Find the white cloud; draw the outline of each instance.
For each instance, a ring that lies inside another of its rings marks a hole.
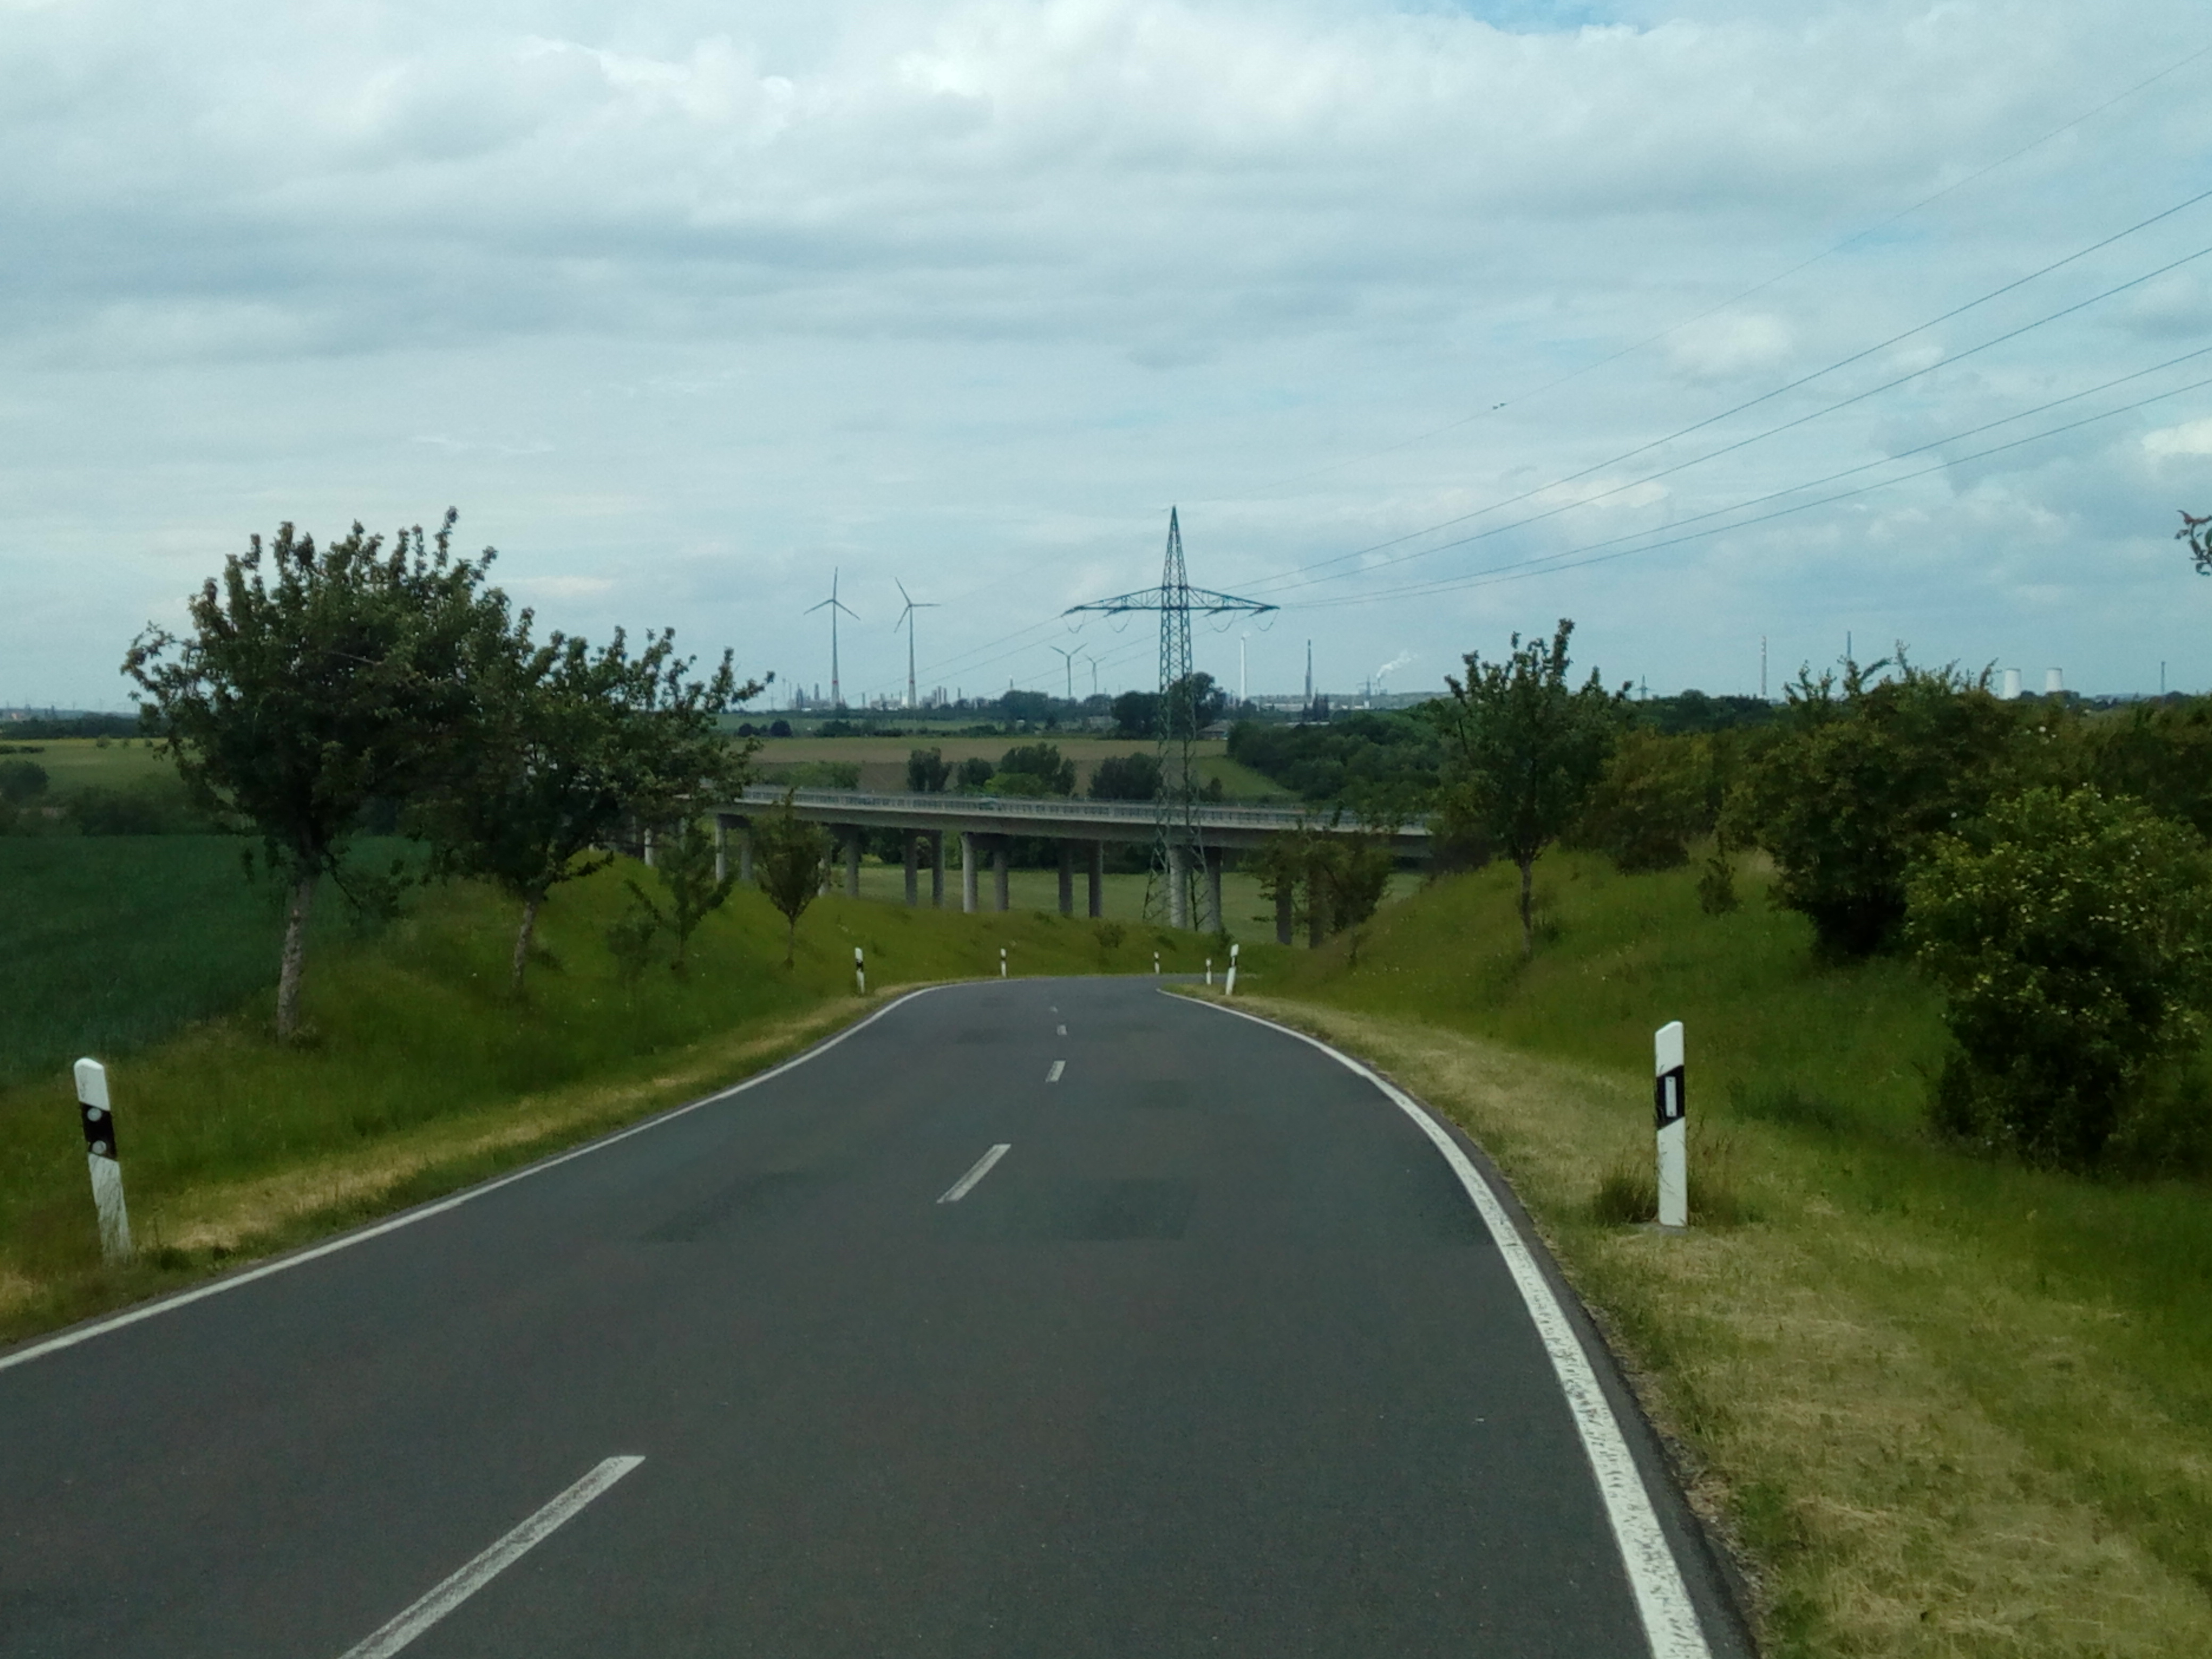
[[[568,625],[602,629],[636,599],[787,669],[814,647],[788,613],[833,559],[863,594],[897,574],[947,596],[929,631],[948,684],[1043,676],[1057,659],[994,642],[1084,593],[1151,580],[1166,504],[1184,502],[1195,580],[1312,599],[1489,571],[1504,585],[1283,618],[1279,665],[1254,641],[1253,682],[1296,684],[1307,629],[1341,644],[1341,676],[1405,650],[1452,663],[1481,627],[1543,624],[1571,602],[1608,666],[1705,679],[1721,641],[1800,614],[1882,634],[2001,628],[2012,586],[1981,589],[1970,621],[1943,595],[1996,568],[2024,595],[2138,546],[2145,484],[2204,455],[2187,398],[1928,481],[1588,570],[1522,580],[1515,562],[1672,524],[1954,433],[2174,354],[2212,328],[2205,289],[2185,272],[1832,414],[1826,408],[2201,246],[2207,214],[2188,214],[1799,389],[1726,410],[1934,317],[2191,193],[2207,148],[2172,87],[2140,95],[1978,180],[1976,172],[2195,46],[2202,19],[2178,0],[1687,3],[1558,14],[1322,0],[1265,6],[1138,0],[826,6],[354,3],[299,13],[217,2],[179,15],[86,0],[11,14],[1,41],[0,569],[18,592],[74,597],[82,637],[0,632],[0,655],[67,680],[154,603],[139,576],[88,596],[85,569],[125,569],[157,529],[220,550],[275,520],[414,522],[453,500]],[[903,684],[903,653],[860,631],[848,678]],[[2149,562],[2118,595],[2191,628]],[[1876,543],[1912,556],[1872,599],[1853,562]],[[2051,420],[2179,385],[2172,374]]]
[[[2212,417],[2205,417],[2145,433],[2140,441],[2144,453],[2156,461],[2179,457],[2212,457]]]

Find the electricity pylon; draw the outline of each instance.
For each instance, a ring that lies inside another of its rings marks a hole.
[[[838,599],[838,570],[833,566],[833,586],[831,597],[808,609],[806,614],[825,608],[830,608],[832,633],[832,671],[830,686],[830,705],[833,710],[843,708],[840,685],[837,618],[839,611],[859,617]]]
[[[1064,615],[1157,611],[1161,617],[1158,745],[1161,779],[1156,805],[1154,846],[1145,906],[1146,920],[1158,920],[1163,908],[1170,925],[1187,927],[1201,911],[1194,900],[1203,873],[1204,849],[1199,825],[1195,752],[1200,722],[1199,696],[1192,665],[1190,615],[1261,614],[1278,609],[1271,604],[1194,587],[1188,580],[1177,510],[1171,507],[1162,583],[1158,586],[1070,608]]]
[[[907,692],[907,707],[910,711],[917,707],[915,667],[914,611],[926,608],[939,608],[939,602],[918,603],[911,600],[902,584],[895,580],[904,603],[904,609],[894,631],[902,625],[909,635],[909,662]]]

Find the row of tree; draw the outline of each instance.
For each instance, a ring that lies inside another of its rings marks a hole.
[[[702,676],[664,629],[633,649],[620,630],[603,647],[561,633],[534,640],[533,618],[488,580],[495,553],[455,556],[452,511],[432,538],[417,527],[386,542],[359,526],[325,547],[286,524],[265,547],[258,535],[191,599],[185,632],[149,627],[131,647],[124,670],[141,688],[144,729],[167,743],[196,808],[253,830],[289,889],[276,1003],[279,1036],[295,1033],[308,917],[320,884],[357,878],[347,855],[360,824],[380,806],[429,843],[435,869],[490,880],[519,904],[512,975],[520,988],[538,911],[553,889],[604,866],[623,836],[682,829],[704,799],[740,786],[751,747],[720,733],[716,717],[763,689],[737,680],[729,655]]]
[[[2203,1044],[2212,983],[2212,705],[2170,702],[2091,715],[2056,702],[2001,701],[1980,678],[1894,659],[1797,679],[1772,719],[1754,727],[1672,736],[1632,725],[1626,693],[1567,678],[1567,623],[1547,642],[1518,641],[1503,660],[1467,659],[1467,674],[1431,712],[1445,743],[1440,796],[1444,833],[1491,848],[1519,866],[1524,951],[1533,951],[1532,866],[1544,848],[1566,839],[1605,850],[1626,871],[1680,866],[1697,836],[1712,837],[1701,896],[1716,911],[1734,907],[1733,860],[1753,848],[1771,860],[1776,902],[1808,918],[1818,954],[1832,960],[1904,951],[1943,990],[1952,1046],[1933,1101],[1937,1123],[1966,1139],[2078,1168],[2094,1164],[2129,1121],[2173,1097]]]

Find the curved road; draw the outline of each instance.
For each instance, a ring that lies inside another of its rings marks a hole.
[[[74,1341],[0,1354],[0,1650],[13,1659],[413,1659],[791,1656],[1627,1656],[1739,1652],[1733,1621],[1632,1414],[1621,1424],[1704,1632],[1650,1638],[1584,1441],[1508,1260],[1437,1143],[1371,1084],[1301,1039],[1127,981],[1029,981],[950,988],[909,999],[770,1078],[288,1267]]]

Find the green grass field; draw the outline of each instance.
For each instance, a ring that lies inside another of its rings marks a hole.
[[[2212,1651],[2212,1183],[2075,1177],[1984,1160],[1935,1141],[1922,1126],[1928,1084],[1942,1049],[1936,997],[1899,961],[1815,968],[1802,920],[1771,907],[1756,875],[1735,915],[1704,915],[1690,872],[1624,878],[1595,856],[1552,855],[1538,885],[1555,937],[1522,963],[1510,869],[1455,878],[1377,915],[1358,939],[1255,962],[1250,988],[1376,1059],[1471,1127],[1508,1171],[1580,1286],[1615,1331],[1711,1513],[1741,1542],[1765,1590],[1765,1636],[1778,1654],[2190,1655]],[[1601,1221],[1592,1200],[1609,1172],[1650,1167],[1650,1033],[1670,1018],[1686,1024],[1693,1125],[1692,1202],[1710,1220],[1676,1241]]]

